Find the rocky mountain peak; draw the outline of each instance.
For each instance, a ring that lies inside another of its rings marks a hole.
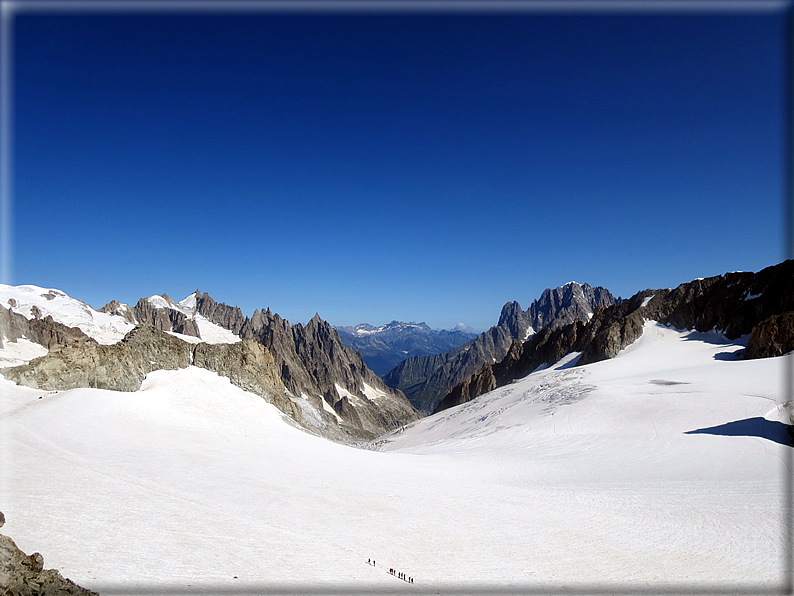
[[[366,366],[358,353],[344,346],[334,328],[317,313],[305,326],[300,323],[293,325],[268,308],[264,311],[256,310],[250,319],[243,316],[239,308],[216,302],[204,293],[196,301],[196,312],[216,324],[235,333],[244,339],[252,339],[266,347],[272,355],[286,389],[296,398],[308,399],[320,415],[327,416],[322,401],[326,401],[334,407],[344,395],[340,395],[337,386],[347,393],[348,403],[339,406],[340,415],[349,426],[347,431],[359,438],[372,437],[418,418],[418,414],[401,393],[388,387]],[[376,403],[367,398],[365,384],[384,397]],[[350,412],[350,407],[356,411],[355,417]]]
[[[264,397],[301,426],[325,437],[344,441],[370,439],[418,419],[418,414],[402,393],[386,386],[362,361],[360,354],[343,346],[335,330],[317,314],[305,325],[292,325],[269,309],[255,312],[250,320],[239,308],[220,303],[199,290],[178,303],[165,294],[143,298],[132,308],[113,300],[99,312],[60,293],[53,299],[42,297],[40,288],[6,288],[4,300],[10,308],[0,307],[0,350],[6,340],[14,343],[23,337],[50,350],[42,357],[15,360],[28,363],[2,369],[1,374],[17,383],[55,390],[82,386],[136,392],[146,374],[155,370],[200,367],[228,377],[232,383]],[[50,312],[66,321],[78,314],[87,332],[55,322]],[[22,313],[12,312],[11,298],[17,306],[16,296],[31,297]],[[209,337],[200,342],[199,324]],[[112,327],[114,332],[110,338],[105,329]]]
[[[521,342],[544,328],[555,329],[572,323],[577,320],[584,321],[590,320],[597,308],[614,304],[617,300],[604,288],[570,282],[563,286],[545,289],[525,312],[517,301],[508,302],[503,306],[497,325],[462,346],[434,356],[421,356],[407,359],[384,376],[384,380],[391,386],[402,389],[411,401],[419,410],[430,414],[448,391],[474,373],[503,359],[508,352],[514,340]],[[484,387],[488,383],[480,383],[479,388]]]
[[[528,315],[522,309],[520,305],[517,301],[513,301],[507,303],[503,306],[497,326],[506,328],[509,330],[511,337],[524,339],[531,326],[531,321]]]
[[[744,358],[752,358],[782,355],[794,349],[794,261],[786,261],[756,273],[738,272],[693,280],[674,289],[643,290],[630,298],[605,307],[600,307],[599,300],[609,300],[592,289],[590,304],[597,304],[592,316],[585,323],[580,317],[564,325],[544,329],[522,343],[516,342],[501,362],[485,365],[489,370],[481,369],[451,390],[439,405],[439,410],[465,402],[495,388],[527,375],[541,365],[551,366],[571,352],[581,352],[576,365],[583,365],[611,358],[642,335],[645,321],[650,320],[679,329],[693,329],[701,332],[718,330],[731,340],[750,334]],[[568,312],[573,312],[575,303],[571,303]],[[583,294],[589,294],[588,289],[583,287]]]

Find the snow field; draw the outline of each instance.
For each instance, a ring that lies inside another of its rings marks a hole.
[[[12,367],[24,364],[32,359],[46,355],[49,350],[39,344],[30,341],[25,338],[18,338],[15,342],[7,339],[2,340],[3,347],[0,350],[0,368]]]
[[[125,393],[87,389],[48,393],[0,382],[0,508],[8,518],[4,530],[25,552],[41,551],[47,567],[56,567],[76,582],[106,595],[132,588],[222,588],[266,586],[350,586],[384,592],[440,593],[455,586],[671,586],[751,585],[767,589],[778,584],[782,569],[783,459],[790,448],[763,437],[686,433],[749,418],[781,419],[780,358],[745,362],[725,359],[742,346],[715,334],[684,333],[647,323],[644,336],[613,360],[570,369],[565,362],[385,436],[368,451],[332,443],[287,424],[275,408],[207,370],[194,368],[150,373],[139,392]],[[416,578],[411,586],[387,574],[389,566]]]
[[[13,311],[23,315],[28,319],[35,318],[32,311],[33,305],[39,308],[42,318],[50,315],[56,321],[70,327],[77,327],[100,343],[108,345],[115,343],[124,337],[134,326],[121,317],[97,311],[80,301],[70,297],[60,290],[43,288],[31,285],[11,286],[0,283],[0,305],[6,308],[11,307]],[[14,302],[17,306],[11,306]]]
[[[12,286],[0,284],[0,305],[24,316],[28,319],[34,318],[33,307],[38,307],[42,317],[52,316],[55,321],[70,327],[77,327],[101,344],[109,345],[119,342],[135,326],[118,315],[99,312],[81,301],[70,297],[60,290],[43,288],[31,285]],[[180,311],[195,321],[198,327],[201,339],[176,333],[171,334],[189,343],[197,343],[201,341],[212,344],[241,342],[239,337],[195,312],[196,297],[192,294],[180,302],[172,305],[160,295],[155,295],[146,299],[157,308],[168,308]],[[0,367],[20,365],[41,354],[5,341],[6,345],[0,351]]]

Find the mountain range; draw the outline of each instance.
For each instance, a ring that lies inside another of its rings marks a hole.
[[[366,324],[334,328],[316,314],[306,325],[290,323],[268,309],[245,316],[239,308],[220,303],[198,290],[178,303],[165,294],[140,299],[134,307],[113,300],[98,311],[58,290],[27,286],[0,286],[0,342],[26,338],[44,350],[35,360],[2,369],[2,375],[18,383],[53,390],[85,386],[135,391],[149,371],[197,365],[225,376],[237,385],[261,395],[301,426],[333,440],[367,440],[429,414],[466,401],[531,372],[539,366],[549,366],[570,352],[581,352],[581,364],[611,357],[638,337],[641,321],[650,318],[682,328],[701,328],[705,325],[725,331],[729,337],[753,333],[748,355],[777,354],[786,347],[791,326],[791,262],[787,261],[757,273],[737,273],[689,282],[673,290],[643,290],[627,301],[613,296],[607,289],[574,282],[546,290],[524,311],[517,301],[504,304],[497,325],[474,337],[461,331],[434,331],[425,324],[397,322],[377,327]],[[402,360],[383,375],[389,361]]]
[[[570,283],[546,292],[525,311],[515,301],[505,305],[497,325],[447,361],[446,374],[503,338],[510,338],[505,356],[489,359],[445,394],[430,416],[421,417],[401,393],[387,388],[321,317],[294,326],[267,310],[248,316],[197,291],[178,303],[164,294],[142,299],[133,307],[113,301],[98,311],[58,290],[29,286],[0,286],[0,450],[9,464],[0,468],[0,497],[15,541],[0,535],[0,585],[20,593],[111,593],[126,585],[151,593],[203,591],[261,593],[264,585],[289,594],[321,585],[334,593],[392,593],[397,579],[387,569],[407,570],[422,592],[446,593],[487,582],[503,593],[517,589],[586,592],[594,586],[682,593],[718,585],[735,594],[778,585],[786,529],[780,522],[785,493],[781,465],[792,447],[790,402],[779,382],[794,346],[794,260],[753,273],[734,272],[617,299],[598,288]],[[45,570],[41,553],[23,554],[39,543],[53,569]],[[67,571],[87,592],[59,574]]]
[[[215,302],[208,294],[197,291],[179,303],[164,294],[139,300],[134,307],[114,301],[97,310],[57,290],[28,286],[0,286],[0,320],[0,338],[5,342],[30,341],[50,350],[29,362],[2,369],[3,376],[20,384],[52,391],[88,386],[135,392],[147,374],[160,369],[172,370],[194,365],[227,377],[233,384],[264,397],[297,424],[320,435],[337,440],[367,440],[417,419],[418,415],[402,393],[385,385],[363,362],[359,353],[342,345],[335,330],[317,315],[305,325],[294,325],[268,310],[256,310],[249,319],[238,308]]]
[[[147,297],[133,306],[111,303],[99,311],[59,291],[32,286],[0,286],[0,454],[0,496],[6,521],[0,541],[0,586],[21,593],[342,593],[457,593],[490,587],[495,592],[770,593],[780,588],[786,556],[786,465],[792,450],[790,398],[782,384],[794,345],[794,263],[788,261],[756,273],[733,273],[689,282],[672,289],[645,290],[608,306],[573,307],[590,293],[571,284],[547,292],[529,310],[508,302],[495,329],[511,338],[505,358],[485,363],[445,395],[435,414],[421,418],[399,393],[378,389],[377,377],[318,315],[304,325],[292,325],[267,310],[248,316],[197,291],[178,303],[163,295]],[[535,318],[544,301],[553,317]],[[417,580],[407,585],[390,568]]]
[[[376,327],[365,323],[354,326],[334,326],[343,345],[358,351],[369,368],[380,376],[385,375],[402,361],[415,356],[439,354],[455,348],[475,338],[476,334],[457,329],[451,330],[434,330],[424,323],[407,323],[394,320],[390,323]]]
[[[579,319],[588,321],[596,310],[621,302],[603,287],[592,287],[586,283],[569,282],[563,286],[545,290],[538,299],[534,300],[527,310],[523,310],[518,302],[508,302],[503,307],[497,324],[465,344],[441,354],[416,356],[405,360],[385,375],[384,380],[386,384],[403,392],[417,409],[424,414],[431,414],[448,391],[487,364],[499,362],[504,358],[514,340],[523,341],[541,329],[555,329]]]
[[[540,367],[550,367],[571,353],[578,353],[575,364],[584,365],[612,358],[642,335],[644,321],[652,320],[677,329],[692,329],[702,332],[716,330],[733,340],[748,335],[747,348],[736,354],[724,356],[746,359],[780,356],[794,349],[794,261],[786,261],[756,273],[738,272],[694,280],[672,289],[643,290],[626,300],[596,311],[586,322],[580,319],[546,328],[524,341],[514,340],[502,361],[484,364],[482,369],[470,375],[450,390],[434,410],[439,411],[468,401],[529,374]]]

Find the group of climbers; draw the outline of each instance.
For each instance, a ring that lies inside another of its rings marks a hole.
[[[394,575],[400,579],[401,579],[409,583],[413,583],[413,578],[411,577],[406,576],[406,574],[398,571],[394,569],[390,569],[390,574]]]
[[[414,583],[413,577],[408,577],[405,573],[396,571],[396,569],[390,568],[389,573],[409,583]],[[368,559],[366,563],[375,567],[375,559]]]

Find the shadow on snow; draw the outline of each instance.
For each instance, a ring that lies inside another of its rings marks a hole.
[[[794,427],[778,421],[771,421],[761,417],[755,417],[731,422],[717,426],[687,431],[683,434],[707,434],[729,436],[749,436],[762,438],[794,448],[794,442],[792,438],[794,434]]]

